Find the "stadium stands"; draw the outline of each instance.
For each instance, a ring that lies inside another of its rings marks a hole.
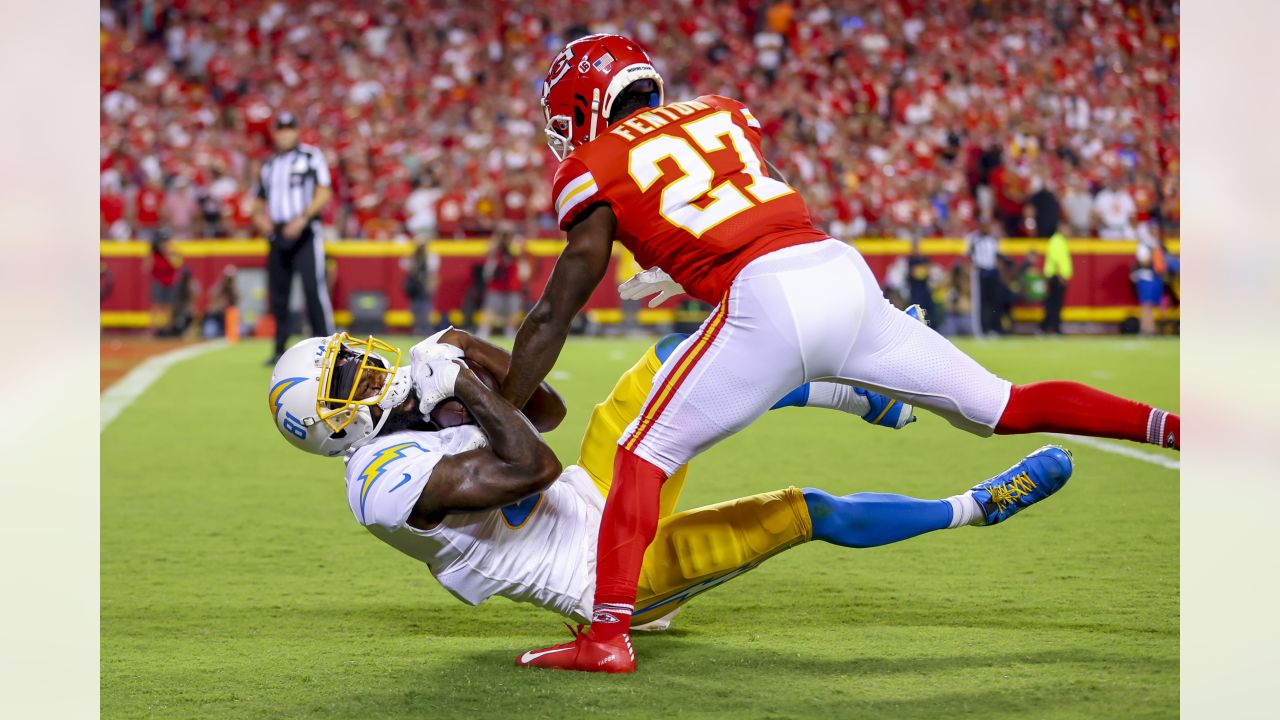
[[[1129,219],[1118,235],[1149,219],[1170,232],[1178,225],[1179,46],[1177,4],[1139,0],[974,0],[855,0],[840,3],[683,0],[548,2],[386,0],[313,2],[107,1],[101,5],[101,236],[135,237],[163,227],[175,237],[249,236],[254,170],[267,153],[272,111],[286,107],[302,117],[303,139],[326,149],[339,198],[327,211],[331,234],[347,238],[478,235],[507,220],[530,236],[554,234],[548,186],[554,158],[544,149],[537,89],[551,57],[568,37],[601,30],[628,34],[647,46],[667,80],[670,100],[714,92],[743,99],[764,123],[770,157],[806,196],[816,220],[838,236],[959,236],[987,205],[1014,236],[1047,234],[1025,219],[1027,203],[1042,186],[1061,204],[1065,232],[1096,233],[1098,217]],[[1094,195],[1108,185],[1106,213],[1093,214]]]

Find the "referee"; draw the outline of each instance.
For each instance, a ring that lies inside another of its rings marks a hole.
[[[254,221],[256,229],[269,239],[270,247],[267,262],[270,309],[276,320],[274,355],[266,362],[271,366],[284,352],[289,332],[289,298],[294,272],[301,274],[309,322],[314,336],[327,336],[334,332],[332,308],[325,279],[324,252],[320,229],[320,213],[332,196],[330,175],[324,156],[318,148],[299,143],[298,119],[291,113],[282,111],[275,118],[274,143],[276,152],[261,168],[254,209]]]
[[[999,275],[999,241],[996,234],[1000,226],[996,221],[992,220],[975,230],[966,237],[966,251],[971,259],[979,281],[979,321],[980,331],[982,335],[1003,334],[1003,327],[1001,322],[1000,303],[1001,281]]]

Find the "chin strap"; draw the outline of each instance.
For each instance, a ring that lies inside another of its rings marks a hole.
[[[591,120],[590,124],[588,140],[593,140],[596,136],[600,110],[600,91],[598,87],[593,90],[593,97],[590,109],[590,116]]]
[[[391,414],[389,411],[384,411],[372,428],[365,436],[357,440],[348,446],[343,454],[349,460],[354,451],[376,438]],[[366,407],[361,407],[356,412],[370,413],[371,411]]]

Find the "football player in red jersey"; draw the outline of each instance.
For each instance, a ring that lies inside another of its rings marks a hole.
[[[519,408],[553,367],[572,322],[606,272],[615,238],[645,267],[659,267],[692,296],[717,306],[698,331],[682,342],[654,380],[643,410],[619,440],[614,477],[599,531],[594,609],[590,630],[552,652],[527,652],[521,665],[613,673],[635,671],[629,629],[642,557],[656,530],[661,485],[677,468],[720,440],[748,426],[791,389],[808,380],[833,377],[923,407],[978,436],[1051,431],[1117,438],[1179,447],[1180,417],[1073,382],[1050,381],[1016,386],[992,374],[929,328],[890,306],[861,254],[812,226],[804,200],[762,159],[760,123],[742,103],[715,95],[664,105],[663,80],[639,45],[617,35],[591,35],[572,42],[554,59],[541,93],[549,145],[560,161],[552,190],[560,225],[569,237],[542,296],[519,330],[502,393]]]

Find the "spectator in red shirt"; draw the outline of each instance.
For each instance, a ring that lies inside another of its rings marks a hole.
[[[163,187],[159,179],[155,177],[148,177],[144,186],[137,191],[134,202],[132,227],[141,238],[153,241],[158,237],[163,224],[165,195]]]
[[[493,236],[483,269],[486,291],[484,305],[484,322],[480,331],[480,337],[488,338],[494,327],[501,324],[506,336],[514,336],[523,308],[528,272],[522,256],[520,243],[516,242],[508,225],[503,225]]]
[[[430,3],[372,0],[290,11],[287,4],[264,0],[215,5],[202,1],[177,4],[158,14],[171,19],[159,36],[140,14],[103,6],[101,29],[102,176],[120,176],[121,195],[134,203],[133,179],[162,169],[164,177],[187,172],[198,189],[207,189],[214,164],[222,164],[237,187],[249,187],[269,144],[270,103],[308,109],[302,123],[322,136],[308,142],[334,148],[339,157],[334,225],[354,237],[362,223],[346,223],[358,197],[400,203],[402,169],[437,168],[441,191],[466,193],[440,231],[445,237],[484,231],[486,219],[505,219],[506,187],[486,198],[482,184],[530,173],[539,194],[555,164],[544,145],[534,88],[566,34],[626,30],[666,63],[672,99],[713,92],[743,99],[760,120],[770,158],[804,195],[838,205],[841,195],[861,195],[870,234],[899,230],[884,199],[900,201],[910,224],[953,236],[965,231],[959,216],[905,211],[928,204],[918,191],[899,182],[905,174],[933,181],[967,169],[967,190],[983,214],[995,201],[988,148],[1006,148],[1006,171],[1021,179],[1038,158],[1063,158],[1045,179],[1060,188],[1073,171],[1120,168],[1125,186],[1149,177],[1160,191],[1149,210],[1168,232],[1178,222],[1179,18],[1175,4],[1156,0],[1080,3],[1045,0],[993,3],[857,0],[835,3],[651,0],[639,16],[625,3],[560,3],[549,16],[543,4],[482,0],[440,8]],[[556,232],[550,201],[539,198],[531,207],[543,232]],[[1006,216],[1018,218],[1024,189],[1005,193]]]
[[[125,200],[118,192],[110,188],[106,188],[101,191],[100,198],[100,230],[102,238],[127,239],[130,234],[128,223],[124,220],[125,208]]]
[[[170,326],[177,287],[178,276],[182,261],[171,240],[161,231],[150,243],[151,248],[146,263],[146,269],[151,281],[151,331],[157,334]]]
[[[463,236],[463,223],[465,212],[466,197],[463,193],[455,189],[442,195],[436,203],[436,231],[440,238],[459,238]]]

